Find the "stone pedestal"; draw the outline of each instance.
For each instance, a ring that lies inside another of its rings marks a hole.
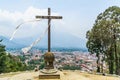
[[[55,58],[54,54],[52,52],[48,52],[44,54],[44,56],[45,66],[43,70],[40,70],[39,79],[42,79],[40,80],[45,79],[60,79],[60,73],[55,69],[54,68],[53,61],[54,63]]]
[[[41,70],[39,74],[39,79],[42,79],[40,80],[45,79],[60,79],[60,73],[55,71],[50,72],[52,71],[50,69],[47,73],[46,71],[48,70]]]

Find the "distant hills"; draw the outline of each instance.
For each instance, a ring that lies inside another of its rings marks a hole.
[[[6,46],[6,48],[19,48],[24,46],[21,44],[20,45],[18,41],[18,43],[14,41],[10,41],[8,37],[6,37],[0,36],[0,39],[4,40],[2,42],[2,44]]]
[[[86,45],[85,47],[86,44],[86,41],[84,40],[69,34],[64,34],[60,33],[62,34],[52,34],[51,42],[52,48],[75,48],[86,49]],[[37,36],[33,38],[34,37],[22,38],[16,38],[11,41],[9,39],[11,38],[8,37],[0,36],[0,39],[3,39],[3,42],[1,42],[5,45],[6,45],[7,50],[9,48],[21,48],[29,46],[29,45],[35,41],[38,37]],[[33,47],[43,48],[47,48],[47,34],[38,44]]]

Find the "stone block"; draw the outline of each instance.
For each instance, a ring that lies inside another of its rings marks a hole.
[[[39,79],[60,79],[60,73],[59,72],[55,73],[47,74],[40,72],[39,75]]]

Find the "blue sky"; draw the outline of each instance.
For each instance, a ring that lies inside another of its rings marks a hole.
[[[1,0],[0,3],[0,33],[1,35],[10,37],[12,34],[16,26],[22,22],[29,19],[33,19],[34,17],[33,15],[39,14],[41,10],[41,15],[47,14],[47,8],[50,7],[52,11],[53,15],[59,15],[63,16],[63,19],[61,20],[56,20],[52,21],[52,32],[56,33],[69,34],[71,35],[82,39],[85,40],[86,31],[90,30],[91,29],[98,14],[102,12],[106,9],[111,6],[119,6],[120,8],[120,1],[118,0]],[[41,32],[39,30],[44,31],[44,25],[46,28],[47,24],[47,21],[42,21],[39,23],[32,23],[23,25],[23,29],[22,27],[16,34],[15,38],[29,37],[33,37],[37,35],[39,36]],[[41,25],[42,27],[37,27]],[[25,27],[25,26],[29,26],[30,27]],[[38,10],[38,13],[37,12]]]

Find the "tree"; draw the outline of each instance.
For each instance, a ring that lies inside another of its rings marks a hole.
[[[118,71],[117,71],[119,68],[120,63],[119,58],[120,60],[120,54],[117,50],[117,48],[119,45],[115,43],[119,43],[117,41],[119,37],[117,36],[120,32],[120,8],[116,6],[112,6],[107,9],[102,13],[101,13],[98,15],[94,25],[93,24],[93,28],[87,32],[87,36],[86,34],[88,40],[86,46],[87,44],[88,51],[92,53],[93,54],[95,53],[98,58],[97,63],[98,64],[102,59],[102,61],[104,60],[108,63],[109,67],[109,73],[113,74],[114,71],[117,75],[118,73]],[[100,55],[104,56],[100,59]],[[99,68],[101,67],[98,67],[98,71],[99,73]]]
[[[5,58],[5,54],[6,56],[5,51],[5,46],[1,44],[0,45],[0,72],[1,74],[4,70],[4,68],[3,68],[5,64],[4,60]],[[0,40],[1,43],[3,41],[1,40]]]
[[[13,71],[11,72],[17,71],[21,71],[26,69],[26,65],[22,63],[18,57],[16,56],[11,55],[8,53],[6,53],[5,46],[1,44],[0,45],[0,73],[10,72]],[[1,43],[3,41],[1,40],[0,40]]]

